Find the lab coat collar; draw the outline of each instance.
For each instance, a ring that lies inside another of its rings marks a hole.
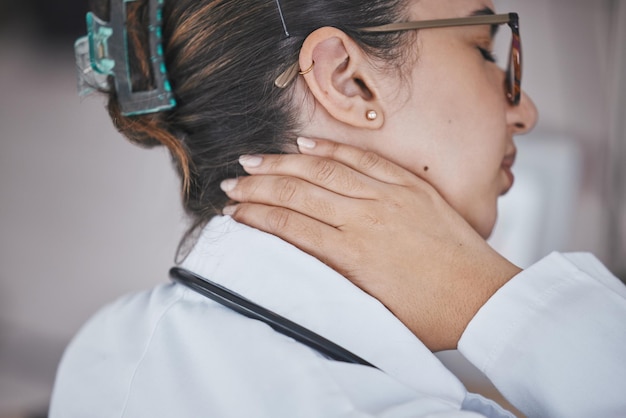
[[[182,264],[183,267],[224,286],[262,306],[275,312],[319,334],[361,357],[415,390],[461,405],[467,393],[461,382],[381,303],[355,286],[345,278],[318,260],[277,237],[238,223],[229,217],[214,217],[204,229],[196,245]]]

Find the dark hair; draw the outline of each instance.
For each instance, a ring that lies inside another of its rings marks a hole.
[[[184,207],[194,221],[193,230],[219,213],[228,200],[218,187],[223,179],[245,174],[237,162],[239,155],[261,153],[282,153],[294,141],[297,129],[291,98],[292,88],[280,89],[273,85],[275,78],[291,64],[297,61],[300,48],[305,38],[318,27],[331,26],[341,29],[362,46],[367,53],[398,68],[403,34],[367,34],[356,31],[361,27],[380,25],[400,20],[404,12],[405,0],[281,0],[282,11],[290,36],[285,35],[277,4],[274,0],[166,0],[163,11],[163,39],[166,67],[178,105],[170,111],[129,117],[121,115],[115,92],[111,90],[108,108],[117,129],[132,141],[143,146],[166,145],[170,150],[182,180]],[[147,89],[151,82],[147,38],[148,13],[147,0],[128,3],[128,44],[132,79],[134,89]],[[94,0],[93,9],[95,14],[104,19],[108,18],[108,0]]]

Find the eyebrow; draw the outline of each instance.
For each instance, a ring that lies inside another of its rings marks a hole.
[[[482,16],[495,15],[495,11],[489,7],[483,7],[485,8],[481,9],[475,11],[470,14],[470,16]],[[499,29],[499,25],[495,24],[494,24],[492,25],[491,26],[490,33],[491,39],[495,37]]]

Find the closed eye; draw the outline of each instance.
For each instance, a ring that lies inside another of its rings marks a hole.
[[[490,62],[496,63],[496,58],[493,53],[489,50],[481,47],[477,47],[484,59]]]

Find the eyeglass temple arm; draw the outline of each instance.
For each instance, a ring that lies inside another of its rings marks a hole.
[[[502,24],[507,23],[512,20],[517,20],[517,13],[502,14],[479,16],[473,16],[462,18],[441,19],[409,22],[401,22],[388,24],[379,26],[360,28],[359,31],[364,32],[379,32],[377,33],[435,28],[439,28],[461,26],[470,26],[483,25]]]
[[[393,23],[379,26],[360,28],[358,31],[374,33],[380,33],[401,31],[434,28],[438,28],[460,26],[468,26],[501,24],[513,22],[517,27],[518,16],[515,12],[514,13],[500,14],[480,16],[473,16],[462,18],[441,19],[412,22],[405,22]],[[275,79],[274,85],[279,88],[285,88],[296,76],[299,70],[299,63],[296,61]]]

